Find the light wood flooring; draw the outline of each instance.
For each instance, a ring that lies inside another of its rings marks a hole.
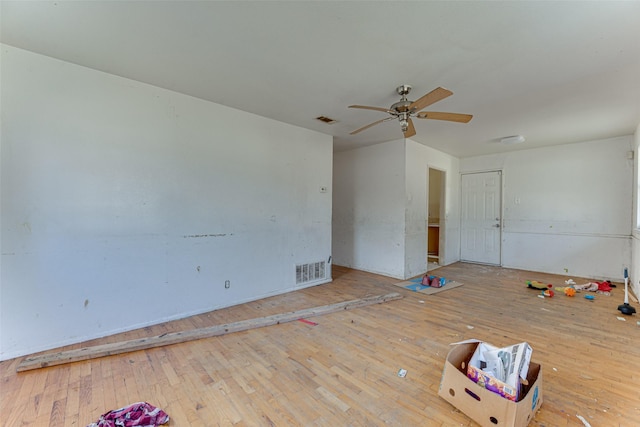
[[[334,282],[88,343],[98,344],[220,324],[397,291],[404,296],[402,300],[311,318],[318,325],[294,322],[187,343],[20,373],[14,372],[21,358],[0,363],[0,426],[84,426],[98,419],[103,412],[142,400],[163,408],[171,416],[170,426],[476,426],[474,422],[438,396],[442,368],[450,343],[475,337],[499,346],[526,341],[533,347],[533,360],[542,364],[544,387],[543,404],[530,426],[583,426],[578,414],[593,426],[640,426],[640,328],[637,315],[620,320],[617,306],[624,300],[621,286],[609,297],[598,295],[593,303],[579,296],[538,299],[538,292],[525,287],[525,280],[538,280],[561,286],[567,277],[470,264],[458,263],[437,269],[437,274],[461,282],[464,286],[429,296],[394,287],[395,279],[333,266]],[[409,371],[404,379],[396,376],[400,367]]]

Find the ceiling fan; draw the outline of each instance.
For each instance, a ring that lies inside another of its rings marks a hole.
[[[405,84],[396,88],[397,93],[401,96],[401,100],[395,103],[388,108],[377,107],[358,105],[350,105],[349,108],[358,108],[386,112],[391,116],[369,124],[349,133],[352,135],[356,134],[380,123],[395,119],[399,120],[405,138],[417,135],[411,118],[442,120],[463,123],[467,123],[472,119],[473,115],[444,112],[423,112],[421,110],[453,94],[450,90],[439,87],[421,97],[415,101],[408,101],[407,96],[413,87]]]

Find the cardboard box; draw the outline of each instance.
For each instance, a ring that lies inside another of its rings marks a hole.
[[[530,362],[527,377],[527,385],[523,386],[520,400],[516,402],[507,399],[477,384],[467,377],[467,367],[479,343],[473,341],[455,344],[447,356],[442,375],[439,391],[439,395],[479,424],[484,427],[502,426],[507,427],[520,427],[527,426],[541,406],[543,400],[542,385],[542,370],[540,365],[534,362]]]
[[[470,379],[482,386],[512,401],[518,401],[521,393],[521,379],[526,380],[531,357],[532,350],[529,344],[525,342],[502,348],[498,348],[489,344],[475,340],[462,342],[479,342],[468,364],[467,375]]]

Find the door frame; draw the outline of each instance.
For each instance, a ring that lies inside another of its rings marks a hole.
[[[440,192],[439,209],[438,217],[439,221],[438,257],[438,264],[441,266],[445,265],[441,262],[445,259],[446,251],[446,229],[445,225],[446,203],[446,190],[448,175],[447,170],[428,165],[427,168],[426,203],[427,217],[425,220],[427,236],[426,234],[427,247],[425,253],[425,258],[428,267],[429,252],[428,254],[429,220],[430,181],[430,170],[432,169],[441,174]]]

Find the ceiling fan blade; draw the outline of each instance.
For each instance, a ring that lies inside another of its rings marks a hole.
[[[355,108],[372,110],[385,112],[389,112],[389,110],[388,108],[378,107],[369,106],[357,105],[352,105],[348,107],[351,108]]]
[[[409,117],[408,121],[408,125],[407,129],[404,133],[404,137],[407,138],[409,138],[417,134],[412,120]]]
[[[424,119],[428,119],[449,121],[463,123],[467,123],[471,120],[473,116],[468,114],[464,114],[443,112],[421,112],[416,115],[417,118]]]
[[[453,94],[450,90],[440,87],[439,87],[423,96],[409,105],[409,110],[414,112],[419,111],[426,107],[447,97]]]
[[[387,117],[387,118],[376,121],[365,126],[354,131],[350,132],[350,135],[354,135],[371,127],[383,122],[394,119],[394,117]]]

